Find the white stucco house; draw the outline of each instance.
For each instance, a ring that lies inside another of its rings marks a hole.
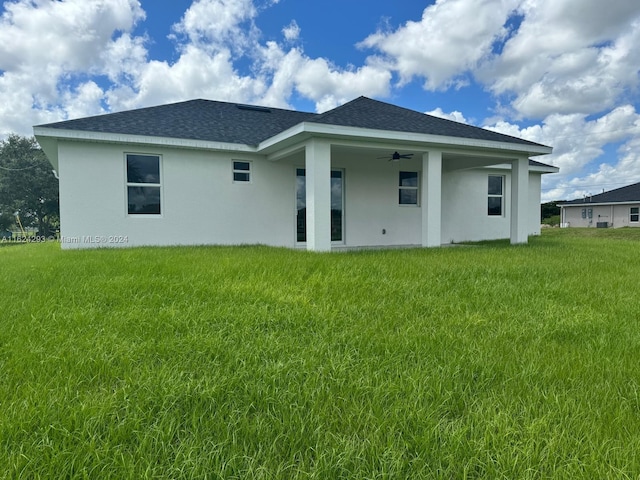
[[[594,195],[585,196],[581,198],[566,202],[558,203],[561,209],[561,226],[565,228],[570,227],[595,227],[606,228],[611,227],[615,228],[624,227],[640,227],[640,182],[631,185]]]
[[[205,100],[196,100],[35,126],[34,134],[60,178],[61,239],[63,248],[76,248],[155,245],[240,244],[263,244],[321,251],[349,247],[417,245],[431,247],[454,242],[507,238],[513,243],[523,243],[540,232],[540,195],[541,175],[559,170],[529,158],[552,153],[550,147],[363,97],[321,114]]]

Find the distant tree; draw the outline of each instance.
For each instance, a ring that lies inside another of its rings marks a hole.
[[[560,207],[557,205],[558,201],[554,201],[550,202],[544,203],[541,206],[541,216],[543,219],[552,217],[560,215]]]
[[[50,235],[59,223],[59,186],[50,164],[34,138],[29,138],[11,134],[7,139],[0,143],[0,211],[2,219],[11,218],[12,225],[17,213],[24,227],[36,227],[42,235]]]
[[[0,233],[4,231],[10,230],[10,229],[13,225],[14,224],[13,217],[8,214],[4,213],[0,213]]]

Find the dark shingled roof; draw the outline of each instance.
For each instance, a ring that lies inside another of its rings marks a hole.
[[[178,138],[250,145],[254,146],[275,135],[305,121],[312,123],[447,136],[534,146],[541,146],[533,142],[433,116],[364,97],[360,97],[354,100],[322,114],[311,113],[206,100],[194,100],[54,123],[38,126],[47,128],[160,137]]]
[[[535,146],[542,146],[533,142],[462,123],[433,116],[387,103],[370,99],[366,97],[360,97],[352,101],[317,116],[309,121],[316,123],[373,129],[427,134],[520,144]]]
[[[280,109],[248,106],[231,103],[198,99],[183,102],[126,111],[42,125],[39,127],[107,133],[117,133],[148,136],[177,138],[239,144],[254,145],[310,118],[316,114]]]
[[[623,187],[599,194],[566,202],[559,203],[559,205],[578,205],[592,203],[613,203],[636,202],[640,202],[640,183],[633,184]]]

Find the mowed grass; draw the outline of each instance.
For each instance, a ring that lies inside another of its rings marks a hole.
[[[319,254],[263,247],[142,248],[121,250],[61,251],[56,243],[0,247],[0,478],[228,479],[441,478],[636,478],[640,477],[640,230],[549,230],[523,247],[495,241],[466,247]]]

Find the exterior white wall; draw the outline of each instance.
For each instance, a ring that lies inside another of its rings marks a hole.
[[[235,155],[191,150],[100,144],[61,142],[59,146],[59,161],[61,220],[61,240],[63,248],[117,247],[122,246],[194,244],[241,244],[253,243],[294,247],[295,217],[294,193],[295,179],[291,166],[270,162],[260,156]],[[125,153],[161,154],[162,214],[158,216],[127,215],[127,207]],[[232,159],[251,161],[251,183],[233,183]]]
[[[560,220],[564,223],[568,223],[570,227],[597,227],[597,222],[607,222],[609,227],[617,228],[624,227],[640,227],[640,222],[630,222],[630,207],[640,207],[640,202],[637,203],[611,205],[588,205],[590,204],[563,207],[564,217]],[[592,217],[582,218],[582,209],[592,209]]]
[[[443,176],[443,209],[442,244],[468,241],[477,241],[510,238],[511,184],[511,175],[510,170],[485,168],[446,172]],[[533,172],[529,174],[529,182],[528,235],[540,235],[540,208],[541,174]],[[487,205],[488,193],[487,189],[488,175],[505,175],[503,210],[503,216],[488,216],[487,211]]]
[[[123,247],[148,245],[255,244],[296,247],[296,220],[295,169],[305,167],[303,158],[269,162],[264,156],[157,147],[145,147],[110,144],[67,142],[60,140],[59,147],[61,237],[63,248]],[[422,214],[420,206],[398,205],[398,171],[422,171],[421,158],[396,162],[359,156],[354,148],[352,155],[345,150],[332,151],[331,168],[344,170],[344,246],[375,246],[418,245],[422,244]],[[506,169],[479,168],[442,173],[442,243],[510,238],[510,172]],[[162,214],[158,216],[127,215],[126,153],[161,155]],[[487,178],[489,174],[506,175],[503,216],[498,217],[487,216]],[[531,172],[529,183],[530,212],[529,233],[533,235],[540,233],[540,174]],[[232,160],[251,161],[251,183],[233,183]]]
[[[421,234],[421,212],[420,207],[408,205],[399,205],[399,192],[398,179],[399,171],[414,171],[421,172],[421,159],[403,160],[399,162],[335,154],[332,159],[332,169],[344,169],[345,214],[345,246],[373,246],[420,245],[422,241]]]

